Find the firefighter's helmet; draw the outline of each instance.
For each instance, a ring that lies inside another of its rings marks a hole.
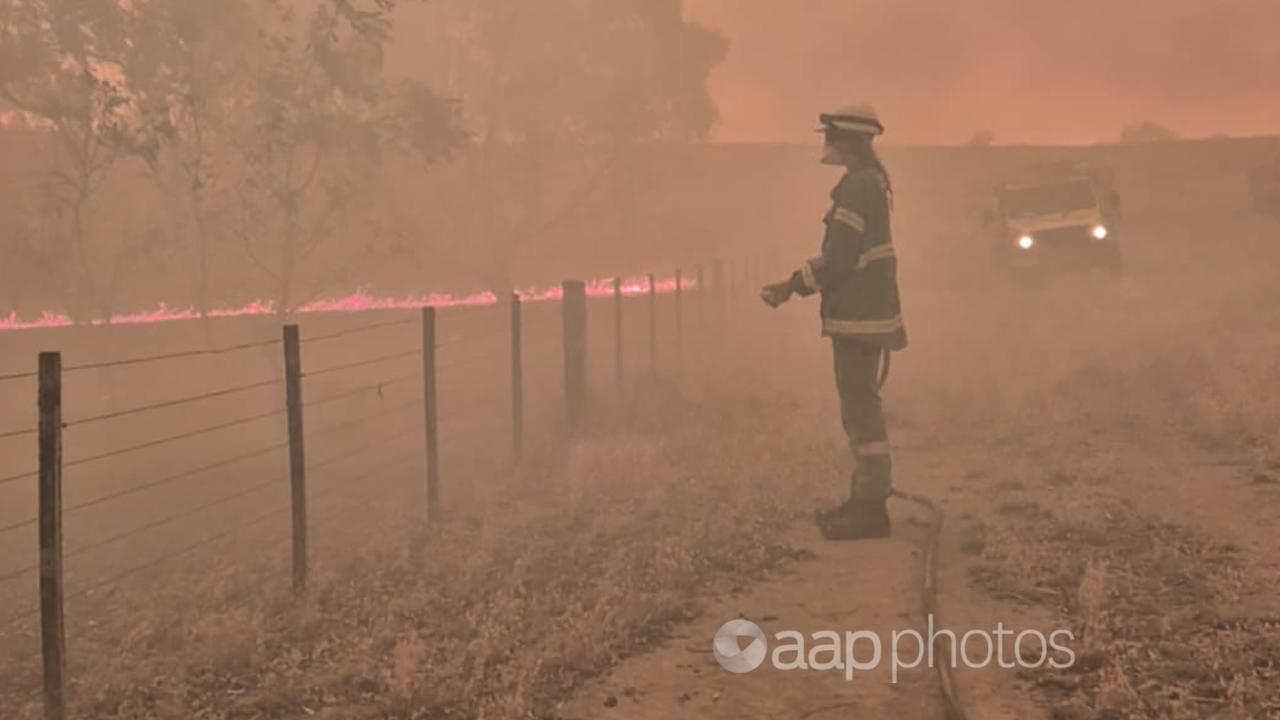
[[[885,129],[875,108],[870,103],[859,103],[842,107],[834,112],[820,114],[821,125],[820,132],[844,132],[877,136],[883,133]]]

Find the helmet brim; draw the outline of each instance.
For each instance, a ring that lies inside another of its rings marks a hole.
[[[885,129],[878,119],[858,116],[822,114],[819,119],[822,126],[815,131],[820,132],[832,132],[830,131],[871,135],[876,136],[883,134]]]

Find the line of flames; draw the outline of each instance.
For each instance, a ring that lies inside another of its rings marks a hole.
[[[344,297],[311,301],[294,310],[294,314],[353,313],[384,310],[409,310],[427,307],[479,307],[497,304],[498,298],[493,292],[482,292],[464,296],[437,294],[397,298],[377,297],[362,289]],[[157,308],[147,311],[117,314],[80,323],[93,326],[146,324],[201,319],[201,314],[194,308],[171,308],[162,303]],[[0,319],[0,331],[71,327],[77,323],[65,313],[44,312],[35,320],[26,320],[13,313]],[[273,301],[256,300],[239,307],[211,309],[206,315],[210,318],[230,318],[274,315],[276,311]],[[621,289],[624,296],[644,295],[652,291],[661,294],[675,292],[675,278],[657,280],[651,290],[648,277],[623,279]],[[562,296],[561,286],[549,288],[517,291],[523,302],[533,302],[559,300]],[[585,288],[589,297],[613,296],[613,279],[589,281]],[[687,290],[697,289],[694,279],[682,279],[681,288]]]

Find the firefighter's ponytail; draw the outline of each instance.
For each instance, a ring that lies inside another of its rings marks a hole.
[[[872,143],[873,136],[864,134],[852,135],[851,146],[854,154],[861,165],[875,169],[881,175],[890,208],[893,206],[893,188],[889,173],[879,157]]]

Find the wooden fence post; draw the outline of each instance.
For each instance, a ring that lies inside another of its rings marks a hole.
[[[585,410],[587,377],[587,314],[585,284],[581,281],[567,280],[562,283],[563,338],[566,406],[568,425],[572,431],[580,428]]]
[[[657,322],[657,291],[655,274],[648,274],[649,294],[649,345],[650,367],[651,374],[656,372],[658,359]]]
[[[56,352],[41,352],[38,361],[38,446],[38,522],[40,573],[39,577],[44,704],[46,720],[63,720],[66,710],[65,683],[65,640],[63,614],[62,482],[61,355]]]
[[[513,291],[510,298],[511,308],[511,380],[512,402],[512,431],[513,457],[518,462],[523,459],[524,441],[524,422],[522,335],[522,310],[521,299],[518,293]]]
[[[676,347],[677,351],[681,350],[683,337],[683,273],[681,269],[677,268],[675,272],[675,288],[674,292],[675,310],[675,323]]]
[[[623,327],[623,283],[621,277],[616,277],[613,281],[614,305],[615,351],[616,361],[616,375],[619,385],[624,379],[624,350]]]
[[[436,334],[436,308],[429,306],[422,308],[421,314],[425,431],[427,520],[429,524],[434,524],[440,517],[438,429]]]
[[[299,327],[295,324],[283,326],[283,343],[285,359],[285,370],[287,425],[289,449],[292,519],[292,578],[294,592],[299,593],[305,590],[308,570],[307,541],[306,481],[302,397],[302,376]]]

